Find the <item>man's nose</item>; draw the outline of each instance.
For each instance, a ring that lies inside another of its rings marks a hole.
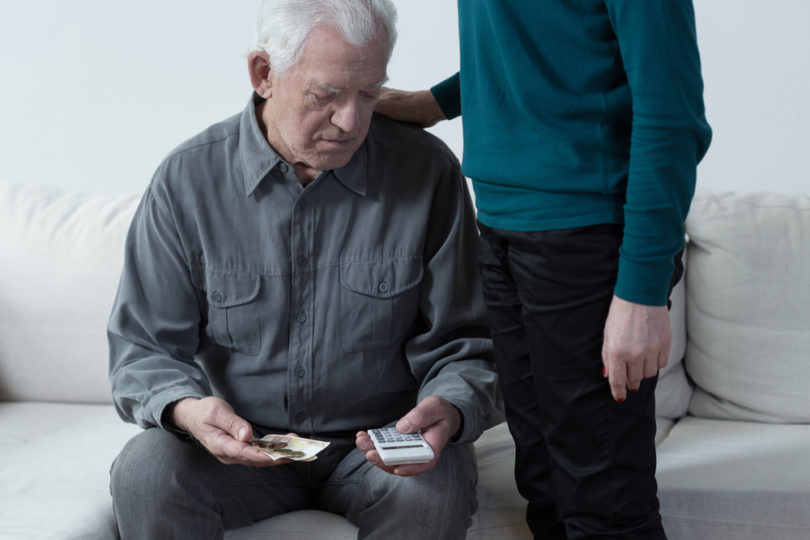
[[[353,133],[357,131],[360,121],[360,108],[356,98],[348,98],[339,101],[331,117],[331,123],[346,133]]]

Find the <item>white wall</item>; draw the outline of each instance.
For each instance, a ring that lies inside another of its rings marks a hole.
[[[0,29],[0,180],[64,186],[71,189],[116,192],[141,192],[161,158],[177,144],[208,125],[241,110],[251,93],[243,56],[250,49],[258,0],[227,2],[219,0],[142,0],[135,2],[41,0],[37,2],[5,2]],[[709,119],[715,131],[714,143],[699,170],[699,186],[717,189],[765,190],[810,193],[808,114],[810,102],[810,1],[782,0],[767,3],[756,0],[695,0]],[[400,38],[389,72],[393,86],[411,89],[427,87],[456,71],[458,59],[455,0],[394,0],[400,12]],[[462,151],[460,120],[433,128],[458,154]]]
[[[789,193],[810,193],[810,3],[806,0],[777,0],[766,2],[759,0],[694,0],[703,67],[707,116],[714,131],[712,146],[699,168],[699,186],[714,189],[768,190]]]

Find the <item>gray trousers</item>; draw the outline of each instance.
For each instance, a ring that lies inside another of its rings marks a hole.
[[[111,469],[111,491],[121,539],[217,539],[223,537],[224,530],[241,527],[278,514],[301,509],[319,509],[342,515],[359,527],[359,538],[464,538],[476,508],[475,485],[477,477],[473,445],[447,445],[433,471],[413,477],[400,477],[388,474],[367,462],[362,452],[355,448],[353,435],[340,438],[317,437],[333,443],[314,461],[261,468],[223,464],[195,442],[153,427],[130,440],[116,459]]]

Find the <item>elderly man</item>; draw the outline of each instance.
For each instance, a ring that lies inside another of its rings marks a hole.
[[[445,146],[419,129],[372,116],[395,39],[395,11],[390,0],[266,0],[260,10],[257,50],[247,57],[254,94],[243,112],[198,134],[171,153],[159,167],[139,206],[128,237],[124,270],[108,329],[113,397],[120,415],[146,429],[127,444],[112,467],[111,489],[122,538],[217,538],[226,530],[296,509],[317,508],[344,515],[359,526],[361,537],[463,538],[475,508],[475,463],[471,441],[501,417],[475,257],[476,234],[473,211],[457,161]],[[371,445],[365,429],[395,424],[400,432],[421,431],[436,456],[427,464],[386,466]],[[275,461],[248,442],[269,433],[290,433],[331,442],[312,462]]]

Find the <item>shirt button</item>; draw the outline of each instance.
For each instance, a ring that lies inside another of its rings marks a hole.
[[[305,256],[302,255],[297,258],[297,263],[301,266],[306,266],[308,263],[308,258]]]
[[[296,319],[299,323],[303,323],[306,322],[307,318],[307,316],[305,312],[300,312],[296,315]]]
[[[281,163],[279,167],[281,172],[286,174],[288,171],[288,167],[286,163]]]
[[[295,375],[299,378],[303,378],[306,372],[304,368],[303,367],[299,367],[295,369]]]
[[[378,286],[378,290],[383,293],[387,293],[389,291],[390,287],[389,283],[385,281],[381,281]]]
[[[224,297],[223,296],[220,292],[216,291],[214,291],[211,296],[211,297],[213,301],[218,303],[223,301]]]

